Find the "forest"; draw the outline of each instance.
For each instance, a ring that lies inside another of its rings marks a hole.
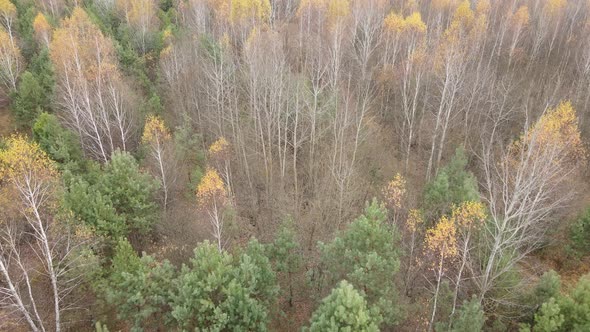
[[[590,132],[590,0],[0,0],[0,331],[134,331],[422,331],[453,332],[500,331],[537,332],[590,331],[590,173],[588,167]]]

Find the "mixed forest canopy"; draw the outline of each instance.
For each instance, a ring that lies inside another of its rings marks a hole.
[[[590,175],[587,171],[590,134],[590,0],[0,0],[0,331],[521,331],[590,331]]]

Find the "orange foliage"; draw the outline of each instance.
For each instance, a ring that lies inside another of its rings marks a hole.
[[[519,7],[512,17],[511,18],[511,22],[513,26],[527,26],[529,22],[529,14],[528,7],[524,5],[520,7]]]
[[[83,77],[90,81],[95,81],[99,75],[118,75],[116,64],[116,58],[112,42],[106,37],[102,33],[90,20],[85,11],[81,7],[76,7],[70,17],[63,20],[60,28],[55,30],[50,48],[50,55],[57,73],[63,75],[80,70]],[[69,76],[75,77],[78,73]]]

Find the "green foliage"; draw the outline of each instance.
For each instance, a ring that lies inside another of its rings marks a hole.
[[[98,288],[106,303],[116,308],[118,317],[132,324],[134,332],[165,326],[173,330],[181,329],[187,331],[198,330],[204,327],[209,331],[266,331],[269,307],[275,302],[278,289],[270,262],[266,256],[264,247],[255,240],[251,241],[239,256],[234,256],[226,252],[221,252],[207,241],[198,245],[189,264],[177,270],[166,260],[160,262],[147,255],[139,258],[125,239],[119,241],[112,262],[109,276]]]
[[[279,272],[293,273],[297,271],[301,264],[302,258],[299,251],[300,250],[300,246],[297,240],[292,218],[288,217],[283,221],[274,241],[269,249],[269,255],[274,263],[275,265],[275,269]]]
[[[166,308],[169,301],[169,292],[170,282],[174,277],[176,269],[167,261],[159,262],[150,256],[145,255],[139,258],[126,240],[120,240],[117,246],[111,269],[111,275],[107,285],[104,289],[106,302],[117,308],[117,315],[119,319],[125,320],[133,323],[132,331],[139,331],[160,323],[161,319],[167,317]]]
[[[580,215],[572,226],[571,233],[572,246],[577,250],[586,253],[590,252],[590,208],[588,208]]]
[[[50,110],[50,105],[52,100],[54,85],[55,83],[53,73],[53,69],[49,58],[47,49],[43,49],[40,53],[33,58],[29,70],[21,74],[17,89],[12,96],[12,103],[11,107],[17,123],[20,127],[27,127],[31,126],[38,115],[43,111]]]
[[[244,253],[237,259],[225,252],[221,252],[214,246],[206,242],[197,247],[189,266],[183,266],[178,277],[175,281],[171,307],[171,314],[182,330],[192,330],[206,326],[209,330],[218,331],[230,329],[238,331],[254,330],[259,331],[266,330],[267,315],[268,307],[274,300],[277,290],[274,280],[274,276],[268,260],[262,253],[261,246],[256,242],[252,242]]]
[[[293,303],[293,274],[297,272],[301,265],[303,258],[300,251],[300,246],[296,238],[296,234],[293,225],[293,220],[289,217],[284,220],[274,241],[269,247],[269,256],[274,265],[276,271],[284,275],[286,279],[287,287],[283,287],[288,293],[286,294],[290,307]]]
[[[334,239],[332,243],[324,244],[320,243],[321,261],[326,270],[327,280],[331,286],[339,280],[348,280],[355,288],[363,290],[369,304],[378,306],[383,314],[385,322],[389,325],[395,325],[399,318],[399,308],[395,303],[397,291],[393,283],[393,278],[399,268],[399,252],[394,246],[397,240],[397,233],[396,229],[385,224],[387,217],[387,211],[383,205],[374,200],[371,204],[366,206],[365,213],[348,226],[347,230]]]
[[[12,110],[17,123],[21,127],[29,126],[41,111],[43,105],[43,91],[35,76],[28,71],[26,71],[20,76],[20,80],[17,89],[12,98]]]
[[[77,139],[71,131],[63,127],[59,122],[56,116],[44,112],[39,115],[32,129],[34,138],[39,144],[42,149],[45,150],[52,159],[63,165],[80,162],[83,158],[81,148]]]
[[[378,309],[374,307],[369,308],[365,299],[354,287],[345,280],[342,280],[336,288],[332,290],[331,294],[323,300],[321,304],[312,315],[310,328],[308,330],[312,332],[374,332],[379,331],[379,326],[382,320]]]
[[[26,60],[30,60],[35,52],[37,45],[34,38],[33,22],[37,12],[34,1],[12,1],[17,10],[17,19],[16,30],[19,37],[21,52]]]
[[[484,313],[479,300],[475,296],[474,295],[470,301],[464,301],[462,306],[458,310],[455,315],[456,315],[451,327],[450,331],[455,332],[472,332],[481,331],[485,322],[485,318]]]
[[[551,270],[544,273],[541,277],[537,285],[534,290],[532,295],[533,297],[531,303],[534,307],[538,308],[542,304],[548,301],[550,298],[558,296],[561,286],[561,279],[558,273],[552,270]]]
[[[459,204],[465,201],[479,201],[479,195],[477,183],[474,175],[466,169],[468,161],[464,149],[461,147],[456,150],[455,154],[450,163],[441,169],[433,180],[426,185],[424,193],[424,208],[430,215],[431,219],[438,219],[440,216],[449,212],[453,204]]]
[[[586,331],[590,330],[590,275],[581,277],[574,289],[567,295],[559,295],[552,297],[542,305],[539,311],[535,316],[533,330],[536,331]]]
[[[550,298],[548,302],[544,303],[541,307],[539,311],[535,316],[535,331],[546,332],[554,332],[560,330],[564,322],[564,316],[560,312],[560,306],[556,302],[555,298]]]
[[[103,324],[99,321],[97,321],[95,325],[95,332],[109,332],[108,328],[106,324]]]
[[[70,182],[69,189],[65,196],[65,205],[89,226],[93,227],[98,235],[104,236],[108,239],[116,239],[127,235],[133,232],[144,234],[150,231],[157,217],[157,206],[153,198],[159,182],[148,174],[141,172],[135,159],[126,152],[115,152],[111,160],[104,165],[103,170],[90,170],[86,175],[74,177]]]

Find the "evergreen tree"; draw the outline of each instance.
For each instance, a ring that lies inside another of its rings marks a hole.
[[[485,322],[485,318],[484,313],[481,307],[480,301],[474,296],[470,301],[464,301],[463,305],[459,309],[456,313],[456,317],[454,320],[450,331],[455,332],[471,332],[482,331],[483,326]]]
[[[132,322],[133,326],[132,331],[141,331],[145,328],[161,325],[163,317],[166,322],[170,319],[166,310],[169,302],[170,282],[175,277],[175,269],[168,261],[158,262],[153,257],[145,255],[139,258],[127,240],[121,239],[117,245],[112,264],[110,278],[104,288],[106,302],[117,308],[117,315],[119,319]]]
[[[336,288],[332,290],[331,294],[323,300],[321,304],[312,315],[309,331],[314,332],[374,332],[379,331],[379,326],[382,319],[377,308],[373,307],[369,308],[365,299],[354,287],[344,279]]]
[[[83,160],[82,151],[78,141],[72,132],[61,125],[55,115],[50,114],[43,112],[37,118],[32,129],[34,138],[39,144],[43,150],[47,152],[52,159],[63,165],[74,163],[78,163]]]
[[[171,314],[181,329],[186,330],[193,330],[205,327],[209,330],[216,331],[226,330],[245,331],[251,330],[265,331],[268,318],[267,314],[269,306],[274,300],[277,289],[274,282],[274,276],[268,260],[262,253],[260,245],[255,242],[250,244],[247,250],[237,259],[207,242],[197,246],[189,265],[182,266],[179,277],[174,281],[174,289],[171,306]]]
[[[20,80],[15,94],[13,98],[12,108],[16,121],[21,127],[25,127],[31,125],[33,121],[41,111],[43,106],[43,91],[35,76],[30,71],[26,71],[20,76]]]
[[[374,200],[371,204],[366,207],[364,214],[348,226],[347,230],[334,239],[330,244],[320,244],[321,254],[321,260],[326,270],[329,284],[333,285],[339,280],[348,280],[354,287],[363,291],[369,304],[378,306],[383,314],[385,322],[389,325],[395,325],[399,317],[399,308],[394,304],[397,292],[392,280],[399,268],[399,253],[394,244],[398,239],[397,230],[392,226],[386,225],[387,211],[383,205]]]
[[[479,195],[477,183],[474,175],[466,169],[468,161],[464,149],[461,147],[456,150],[455,154],[449,163],[439,171],[435,179],[427,184],[424,193],[424,210],[429,212],[430,216],[436,220],[442,215],[449,213],[453,204],[457,205],[466,201],[479,201]]]
[[[539,311],[535,316],[533,328],[534,331],[548,332],[561,331],[586,331],[590,330],[590,275],[586,275],[581,277],[576,286],[568,295],[559,295],[552,297],[542,305]]]
[[[299,244],[296,239],[296,235],[291,218],[287,218],[282,224],[276,237],[274,242],[269,246],[269,255],[274,265],[276,271],[284,275],[287,285],[286,289],[288,292],[287,297],[289,306],[293,306],[293,299],[294,295],[293,286],[293,275],[296,273],[300,266],[302,261]]]
[[[81,219],[88,225],[94,228],[98,234],[111,239],[116,239],[134,232],[144,234],[150,231],[157,218],[157,206],[153,198],[158,182],[151,176],[141,171],[135,159],[126,152],[115,152],[110,161],[105,164],[102,170],[98,169],[90,170],[83,176],[73,177],[70,181],[69,189],[65,196],[65,204]]]

